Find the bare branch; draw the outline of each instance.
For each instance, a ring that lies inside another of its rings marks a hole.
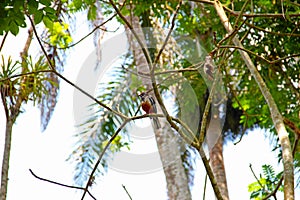
[[[8,32],[6,32],[2,40],[0,47],[0,52],[1,52],[3,47],[8,34]]]
[[[130,200],[132,200],[132,198],[128,191],[124,185],[122,185],[123,188],[128,196]]]
[[[209,161],[207,158],[202,146],[199,146],[198,150],[202,160],[208,176],[210,180],[212,186],[217,199],[219,200],[223,200],[223,198],[220,191],[219,187],[212,170],[210,166]]]
[[[249,164],[249,167],[258,184],[259,184],[261,188],[263,188],[264,191],[268,193],[268,191],[266,191],[264,187],[256,175],[252,167],[252,164]]]
[[[249,14],[243,13],[242,15],[243,17],[252,18],[258,17],[269,18],[284,18],[284,13],[280,13],[276,14],[272,13],[257,13]],[[223,6],[223,9],[230,13],[231,15],[238,16],[241,14],[240,11],[234,11],[225,6]],[[290,16],[288,17],[296,17],[300,16],[300,14],[298,13],[292,13],[288,15]]]
[[[269,31],[263,28],[259,27],[247,22],[244,23],[251,28],[253,28],[266,33],[274,35],[283,36],[298,37],[300,37],[300,34],[290,33],[285,33],[277,32]]]
[[[29,168],[30,173],[36,178],[42,181],[48,182],[50,183],[64,187],[75,189],[84,190],[86,189],[81,187],[75,186],[74,186],[63,184],[58,182],[43,178],[38,176],[30,169]],[[96,200],[96,199],[88,190],[87,193],[95,200]]]
[[[104,104],[95,98],[90,94],[72,82],[55,70],[55,68],[52,63],[51,60],[47,54],[47,53],[43,45],[42,44],[40,39],[37,33],[34,22],[33,21],[29,15],[27,13],[27,16],[29,19],[32,25],[34,33],[41,48],[48,62],[49,67],[53,70],[53,73],[66,82],[75,88],[88,97],[104,108],[113,113],[124,119],[128,119],[128,117],[119,112],[114,110],[108,106]]]
[[[59,46],[57,49],[65,49],[70,48],[78,44],[91,35],[98,29],[102,27],[100,26],[103,26],[110,21],[116,16],[117,16],[117,13],[114,13],[114,14],[102,23],[96,26],[96,28],[95,26],[93,30],[86,35],[76,42],[68,46],[60,48]],[[121,5],[123,6],[119,9],[121,10],[123,8],[124,4]]]
[[[176,8],[175,13],[174,11],[172,22],[171,20],[171,25],[170,30],[169,30],[167,35],[162,46],[159,51],[153,63],[155,65],[158,61],[161,55],[167,44],[175,26],[175,23],[176,17],[180,8],[182,4],[182,1],[179,1],[179,3]],[[154,68],[152,68],[150,73],[154,73]]]
[[[128,27],[136,39],[141,48],[142,51],[148,64],[150,69],[154,68],[153,67],[153,65],[149,53],[143,43],[141,39],[138,35],[134,28],[133,27],[128,21],[125,17],[120,11],[117,7],[113,0],[109,0],[110,4],[112,5],[114,9],[117,13],[118,15]],[[126,2],[122,3],[125,4],[125,3]]]
[[[252,55],[253,55],[258,58],[270,64],[274,64],[279,62],[283,60],[290,59],[288,58],[300,57],[300,53],[298,54],[294,54],[280,58],[272,61],[265,58],[245,48],[241,46],[225,45],[221,45],[223,46],[219,46],[219,48],[231,48],[240,50]]]
[[[106,151],[112,142],[120,132],[130,120],[128,119],[126,120],[125,120],[112,136],[107,143],[100,154],[98,159],[94,166],[84,189],[84,194],[83,192],[81,200],[83,200],[86,194],[87,191],[88,193],[88,187],[91,185],[93,177],[94,177],[94,173],[95,173],[104,155]]]
[[[222,6],[224,10],[225,10],[231,14],[231,15],[236,16],[240,16],[240,15],[244,17],[251,18],[259,17],[266,18],[284,18],[285,13],[280,13],[276,14],[272,13],[263,13],[249,14],[238,11],[234,11],[229,8],[225,6]],[[214,1],[206,0],[189,0],[189,1],[201,3],[206,4],[213,5],[214,3]],[[296,17],[300,16],[300,13],[291,13],[290,12],[289,17]]]

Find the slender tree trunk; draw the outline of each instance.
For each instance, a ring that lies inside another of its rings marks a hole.
[[[223,143],[222,130],[221,121],[213,117],[210,121],[209,126],[207,132],[206,138],[209,151],[210,163],[212,170],[222,197],[222,199],[226,200],[230,200],[229,199],[226,176],[225,169],[223,154]],[[214,107],[212,104],[212,110],[214,117],[216,116],[220,116],[219,110],[218,107]]]
[[[181,153],[179,147],[180,145],[176,137],[171,129],[168,125],[164,123],[162,130],[156,133],[156,139],[159,152],[161,158],[165,176],[166,176],[167,185],[168,193],[169,200],[192,200],[190,190],[188,184],[188,180],[187,175],[184,169],[183,164],[181,157]]]
[[[1,180],[0,199],[1,200],[6,200],[7,194],[8,180],[9,180],[8,176],[9,168],[10,152],[11,148],[11,142],[12,132],[13,120],[9,119],[6,121],[5,140],[4,150],[2,163]]]
[[[19,115],[21,106],[24,100],[28,98],[27,94],[23,88],[24,87],[20,87],[16,93],[16,96],[7,96],[3,90],[0,91],[3,104],[6,116],[6,122],[5,141],[3,157],[2,165],[1,180],[0,196],[0,200],[6,200],[7,192],[8,181],[9,163],[11,146],[12,128],[14,123]],[[30,46],[32,40],[33,34],[33,29],[31,26],[28,30],[28,36],[26,41],[24,47],[23,51],[21,52],[22,68],[22,73],[25,73],[27,65],[25,64],[25,60],[28,55],[28,50]],[[26,76],[23,76],[20,81],[25,85],[24,83],[26,80]]]
[[[282,155],[284,171],[283,170],[284,178],[284,200],[294,200],[294,170],[292,150],[287,130],[286,129],[280,112],[270,92],[261,76],[257,70],[250,57],[247,52],[242,50],[244,48],[241,42],[235,35],[232,40],[234,44],[238,47],[238,50],[241,56],[255,80],[259,87],[269,107],[273,123],[277,132],[278,136],[282,149]],[[233,29],[225,12],[221,3],[217,0],[214,1],[214,6],[224,26],[228,33],[232,33]]]
[[[217,184],[219,188],[221,193],[224,200],[229,200],[228,190],[226,176],[224,161],[223,154],[223,138],[221,137],[219,137],[216,144],[213,146],[210,152],[210,164],[212,168],[214,175],[217,181]]]
[[[188,179],[184,169],[180,154],[179,145],[174,135],[169,126],[161,120],[162,128],[155,131],[155,135],[159,152],[163,167],[164,172],[166,179],[167,184],[168,196],[169,200],[191,200],[191,195],[188,184]],[[129,40],[131,43],[131,48],[132,48],[138,73],[149,74],[148,64],[142,51],[139,45],[130,37],[134,37],[129,33]],[[135,30],[146,47],[147,42],[145,41],[145,37],[141,28],[138,17],[132,16],[134,17],[127,17],[127,20],[131,22]],[[151,81],[150,77],[141,76],[142,81],[147,89],[151,89]],[[158,112],[161,113],[160,107],[158,107]]]

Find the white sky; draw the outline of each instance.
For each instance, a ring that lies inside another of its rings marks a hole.
[[[39,110],[29,105],[24,107],[26,112],[20,115],[13,129],[12,146],[9,175],[8,200],[25,199],[37,200],[68,199],[81,199],[81,191],[77,191],[55,185],[35,179],[29,172],[30,168],[39,176],[59,182],[72,185],[74,166],[65,161],[73,149],[72,146],[76,140],[73,137],[75,133],[73,114],[73,96],[74,88],[61,81],[61,87],[59,101],[49,125],[47,129],[44,133],[40,133]],[[258,176],[261,171],[261,165],[266,164],[270,164],[274,166],[277,173],[282,168],[277,166],[277,160],[274,153],[270,153],[271,148],[262,131],[252,132],[243,138],[242,142],[235,146],[230,143],[225,146],[224,154],[229,192],[231,200],[249,199],[250,193],[247,192],[247,185],[255,181],[249,168],[250,162]],[[122,183],[125,185],[134,200],[143,199],[143,200],[166,199],[165,180],[162,170],[154,173],[142,175],[131,175],[114,171],[109,169],[107,174],[96,181],[97,183],[91,191],[97,199],[108,200],[120,200],[129,199],[122,187]],[[75,49],[71,51],[64,74],[71,81],[75,82],[78,71],[81,68],[85,58],[94,48],[91,40],[86,40]],[[195,173],[195,185],[193,188],[193,199],[202,199],[202,195],[204,180],[204,169],[201,161],[198,158],[197,165],[197,170]],[[19,41],[17,44],[5,44],[6,55],[9,54],[17,55],[22,50],[24,38],[7,37],[7,42]],[[0,144],[1,166],[4,141],[5,121],[5,117],[2,105],[0,105]],[[207,199],[213,199],[211,187],[207,192]],[[79,34],[84,35],[85,26],[79,22],[79,26],[83,31]],[[299,188],[296,192],[296,199],[300,197]],[[86,199],[90,199],[87,194]]]

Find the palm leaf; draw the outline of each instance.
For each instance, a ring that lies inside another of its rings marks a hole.
[[[123,121],[122,119],[97,104],[93,104],[89,106],[90,110],[94,111],[85,122],[79,125],[79,133],[75,136],[78,140],[74,150],[68,160],[72,160],[75,165],[75,174],[74,179],[75,183],[80,185],[84,184],[88,177],[89,173],[92,169],[99,154],[103,151],[103,147],[106,141],[114,134],[116,130]],[[99,95],[97,99],[104,104],[109,105],[112,109],[117,110],[126,115],[133,116],[137,107],[137,103],[132,100],[132,93],[128,88],[131,81],[130,77],[122,68],[114,67],[109,75],[111,81],[107,83],[99,83]],[[127,145],[129,143],[123,140],[127,137],[125,128],[121,133],[123,137],[120,141],[114,142],[114,146],[106,153],[101,163],[101,168],[97,168],[98,175],[102,174],[107,168],[107,163],[115,151],[119,151],[122,147]]]

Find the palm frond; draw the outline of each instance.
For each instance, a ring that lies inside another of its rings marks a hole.
[[[104,145],[115,132],[119,126],[123,121],[120,117],[113,114],[97,104],[93,104],[88,107],[93,113],[85,122],[79,125],[80,131],[76,136],[78,140],[76,147],[69,159],[72,159],[76,166],[74,179],[75,183],[82,185],[87,179],[90,171],[91,171],[98,156],[103,150]],[[129,85],[131,81],[130,77],[121,67],[114,67],[108,76],[111,81],[107,83],[100,83],[98,91],[99,95],[97,99],[101,102],[118,111],[126,115],[131,116],[135,115],[135,110],[138,106],[136,102],[132,98],[132,93],[129,88]],[[107,164],[114,152],[118,151],[123,147],[128,145],[128,141],[124,141],[127,136],[126,133],[126,129],[121,131],[122,137],[117,137],[107,153],[105,154],[101,163],[101,169],[97,168],[98,175],[102,174],[108,166]]]

